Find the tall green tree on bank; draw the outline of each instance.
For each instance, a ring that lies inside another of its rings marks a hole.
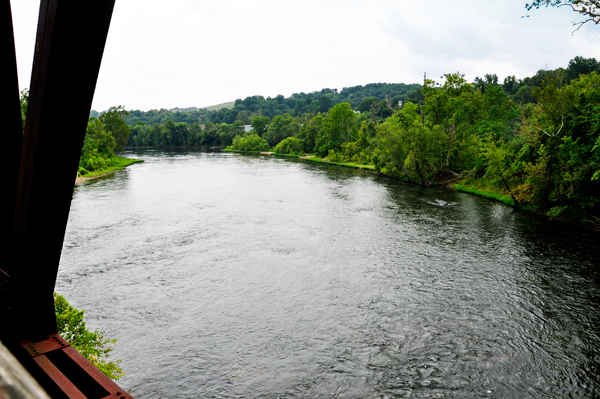
[[[600,221],[599,209],[600,205],[600,75],[594,72],[589,75],[583,75],[568,85],[562,87],[560,79],[549,80],[543,89],[536,90],[535,94],[539,101],[523,128],[523,134],[527,140],[520,157],[523,174],[523,183],[517,188],[522,202],[528,203],[554,217],[560,216],[578,218],[592,217]]]
[[[302,141],[304,150],[307,153],[311,153],[315,150],[316,142],[318,136],[322,128],[324,119],[322,115],[316,115],[303,125],[302,129],[299,131],[298,136]]]
[[[321,131],[316,140],[315,147],[315,152],[321,156],[325,156],[331,151],[339,151],[343,143],[353,141],[357,135],[357,129],[355,120],[356,116],[349,103],[340,103],[331,108],[323,120]]]
[[[124,118],[130,113],[125,110],[124,106],[114,106],[98,117],[104,126],[105,130],[111,133],[115,141],[116,145],[114,150],[118,153],[123,152],[127,144],[130,133],[130,128],[126,123]]]
[[[297,134],[300,129],[300,125],[294,119],[291,115],[287,114],[281,116],[275,116],[268,126],[267,130],[263,137],[265,138],[269,145],[273,147],[286,138],[291,137]]]
[[[468,84],[461,73],[444,74],[445,81],[441,86],[431,80],[427,80],[423,90],[425,101],[423,109],[425,120],[431,127],[438,126],[443,130],[447,139],[442,165],[445,169],[456,170],[463,170],[472,167],[475,155],[473,149],[476,140],[470,133],[470,128],[479,120],[482,107],[482,95],[481,90],[476,90],[473,84]]]
[[[385,174],[404,179],[414,183],[429,185],[433,180],[437,171],[443,168],[447,156],[448,142],[448,132],[439,125],[432,126],[424,122],[418,106],[409,102],[403,106],[401,111],[393,117],[389,118],[377,128],[378,132],[374,139],[375,144],[374,161],[377,170]]]
[[[90,117],[88,123],[79,165],[81,174],[87,174],[87,172],[94,171],[100,169],[104,169],[112,165],[112,161],[115,156],[113,151],[116,146],[115,140],[111,134],[105,130],[104,126],[101,121],[93,117]]]
[[[257,134],[261,137],[265,137],[264,136],[267,130],[270,120],[268,117],[259,115],[252,118],[251,119],[251,125],[255,134]]]

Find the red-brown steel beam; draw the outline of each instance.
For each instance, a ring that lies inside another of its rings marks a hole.
[[[50,334],[42,341],[35,343],[28,341],[21,342],[22,347],[26,350],[46,376],[52,381],[50,391],[53,397],[64,395],[69,398],[78,399],[103,399],[107,398],[124,399],[133,399],[129,394],[109,379],[98,369],[72,347],[58,334]]]

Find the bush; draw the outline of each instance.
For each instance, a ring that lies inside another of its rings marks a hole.
[[[104,333],[97,330],[93,332],[87,329],[84,320],[84,311],[80,311],[71,306],[62,295],[54,293],[54,300],[57,326],[59,334],[74,348],[78,351],[91,362],[101,371],[110,378],[114,380],[118,380],[125,374],[120,367],[121,359],[115,362],[107,361],[108,355],[113,349],[112,345],[116,344],[116,339],[111,340],[103,338]]]
[[[261,137],[256,134],[247,134],[243,136],[235,136],[233,140],[232,145],[228,148],[233,150],[240,151],[269,151],[269,146],[266,140],[262,139]]]
[[[275,152],[282,154],[303,155],[304,153],[304,146],[302,140],[295,137],[288,137],[281,141],[275,148]]]

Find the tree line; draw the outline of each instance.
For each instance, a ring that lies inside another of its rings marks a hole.
[[[538,71],[535,75],[521,79],[508,75],[501,84],[495,74],[487,74],[468,83],[461,73],[452,73],[442,76],[442,82],[426,79],[420,89],[398,101],[373,96],[362,98],[356,107],[349,102],[339,102],[323,113],[315,108],[305,112],[289,112],[271,117],[248,109],[249,120],[236,120],[232,123],[188,123],[169,120],[162,124],[146,125],[139,123],[132,127],[127,146],[209,146],[226,147],[240,151],[273,151],[284,154],[311,154],[335,162],[350,162],[373,165],[380,173],[417,184],[427,185],[456,182],[485,190],[505,193],[517,205],[526,206],[554,217],[566,217],[598,223],[600,215],[598,209],[600,198],[600,119],[600,65],[595,58],[574,57],[565,68]],[[253,129],[246,133],[244,127],[249,122]]]
[[[232,108],[223,108],[219,110],[212,110],[192,108],[169,110],[165,109],[144,111],[132,110],[123,118],[130,127],[140,124],[151,126],[155,124],[163,124],[170,120],[176,123],[198,124],[203,125],[209,123],[218,124],[223,123],[232,124],[238,120],[246,124],[251,124],[251,118],[259,115],[271,118],[278,115],[290,114],[295,117],[310,114],[322,113],[326,112],[336,104],[343,102],[349,102],[353,107],[358,108],[362,101],[369,98],[366,104],[372,103],[374,98],[380,101],[387,99],[391,102],[396,103],[405,99],[418,98],[422,86],[418,84],[406,84],[374,83],[363,86],[362,85],[344,88],[340,91],[328,88],[308,93],[295,93],[286,98],[282,94],[271,98],[258,95],[236,100]],[[92,110],[90,116],[98,117],[103,113]]]
[[[302,118],[294,118],[290,115],[278,116],[269,121],[263,116],[252,119],[254,131],[234,137],[230,149],[241,151],[264,151],[270,148],[281,154],[299,154],[312,153],[329,161],[373,164],[380,173],[420,185],[458,182],[472,188],[502,193],[510,197],[514,204],[542,212],[551,217],[570,218],[599,225],[600,220],[600,65],[596,60],[577,57],[565,68],[539,72],[533,77],[520,80],[509,77],[500,85],[494,75],[487,75],[470,83],[459,73],[445,74],[441,83],[426,79],[421,91],[422,99],[416,102],[406,101],[387,118],[379,119],[374,109],[357,114],[348,103],[337,104],[326,113]]]

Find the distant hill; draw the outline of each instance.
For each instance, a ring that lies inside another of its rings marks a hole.
[[[326,112],[335,105],[344,102],[348,102],[354,110],[359,109],[363,100],[390,101],[391,104],[396,104],[400,101],[407,101],[418,102],[421,88],[421,84],[387,83],[371,83],[364,86],[360,85],[351,87],[345,87],[340,91],[328,88],[308,93],[295,93],[288,97],[280,95],[273,98],[257,95],[236,100],[233,107],[210,111],[209,121],[213,123],[227,123],[232,125],[237,119],[249,124],[251,117],[258,115],[266,116],[270,118],[288,113],[293,116],[300,116],[306,114],[315,114],[319,112]]]
[[[171,111],[183,111],[181,112],[193,111],[199,109],[198,107],[190,107],[184,108],[177,107],[169,109]]]
[[[208,111],[217,111],[224,108],[229,109],[230,109],[234,108],[235,102],[227,102],[225,103],[219,104],[207,107],[202,107],[202,109],[204,109]]]
[[[131,110],[129,114],[125,119],[128,125],[133,126],[140,123],[146,125],[164,124],[168,119],[176,123],[184,122],[190,124],[223,123],[232,124],[237,120],[249,125],[252,116],[261,115],[271,118],[288,113],[294,117],[309,114],[324,113],[336,104],[347,101],[355,110],[365,107],[366,101],[370,104],[375,100],[396,104],[400,101],[410,100],[418,103],[421,88],[421,84],[385,83],[371,83],[364,86],[345,87],[340,91],[328,88],[308,93],[295,93],[286,98],[282,95],[271,97],[265,97],[258,95],[206,107],[196,107],[150,110],[145,112],[138,110]]]

